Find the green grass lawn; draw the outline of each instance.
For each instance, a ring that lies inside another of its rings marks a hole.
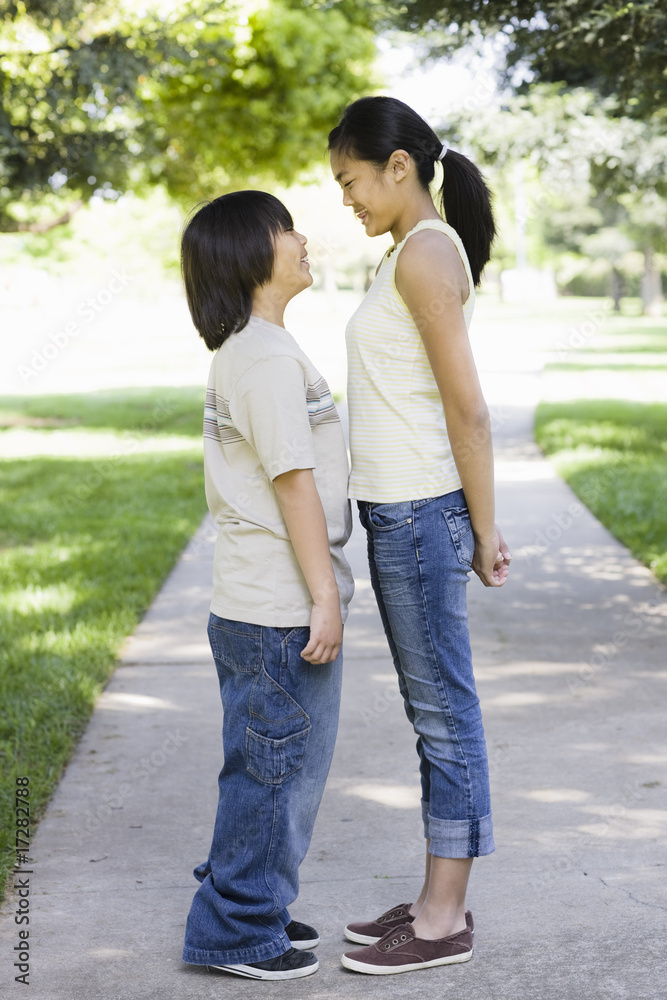
[[[553,402],[542,402],[537,409],[535,424],[536,440],[545,453],[553,459],[558,471],[602,523],[663,581],[667,583],[667,403],[608,399],[576,399]],[[599,354],[600,363],[577,364],[575,351],[571,363],[547,365],[546,372],[559,373],[554,378],[566,380],[568,371],[594,370],[633,373],[633,378],[640,379],[643,370],[664,371],[664,364],[642,365],[642,352],[664,351],[667,347],[667,320],[660,320],[609,316],[599,337],[585,348],[588,363],[592,352]],[[609,362],[608,352],[622,351],[624,356],[617,364]],[[612,346],[615,335],[624,340],[622,348]],[[634,352],[638,363],[625,363]]]
[[[120,390],[108,390],[78,395],[0,396],[0,428],[9,429],[24,426],[32,428],[82,428],[86,430],[103,429],[119,432],[135,432],[154,435],[179,434],[198,439],[201,435],[204,391],[194,387],[173,387],[164,389],[151,389],[131,388]]]
[[[667,370],[667,361],[659,363],[649,363],[629,361],[623,364],[609,362],[601,360],[584,363],[555,362],[548,366],[549,370],[554,371],[600,371],[604,370],[617,372],[622,370],[627,372]],[[600,351],[600,357],[604,359],[604,354]]]
[[[201,436],[203,389],[168,389],[0,399],[0,516],[0,704],[0,891],[15,855],[14,795],[16,776],[30,777],[32,827],[38,821],[91,714],[96,698],[113,670],[120,645],[136,625],[205,513]],[[29,457],[14,457],[19,446]]]
[[[634,353],[641,352],[667,352],[667,322],[665,318],[642,317],[630,320],[626,317],[611,312],[604,328],[604,345],[599,343],[595,346],[597,351],[622,352]]]

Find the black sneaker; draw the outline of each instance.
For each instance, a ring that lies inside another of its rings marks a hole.
[[[304,977],[315,973],[319,966],[318,960],[312,952],[291,948],[281,955],[271,959],[254,963],[230,965],[209,965],[208,970],[216,972],[227,972],[244,977],[260,980],[284,980]]]
[[[298,921],[292,920],[285,928],[285,932],[288,937],[293,948],[300,950],[307,950],[316,946],[320,943],[320,938],[318,933],[313,927]]]

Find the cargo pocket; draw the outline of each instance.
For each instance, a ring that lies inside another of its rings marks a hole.
[[[262,667],[253,684],[249,703],[250,723],[246,729],[245,749],[247,770],[255,777],[266,783],[279,784],[302,767],[305,752],[311,728],[309,716],[284,688],[279,685]]]
[[[467,507],[460,508],[446,508],[442,512],[448,527],[459,562],[468,569],[471,569],[475,548],[475,541],[469,514]]]
[[[301,768],[311,727],[309,726],[302,731],[281,740],[267,738],[253,731],[249,726],[246,730],[246,764],[248,772],[263,782],[278,785]]]

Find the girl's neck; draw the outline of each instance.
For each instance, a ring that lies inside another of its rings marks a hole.
[[[406,235],[421,221],[425,219],[441,219],[442,217],[436,208],[430,193],[420,189],[419,194],[408,201],[391,229],[391,235],[395,246],[402,242]]]

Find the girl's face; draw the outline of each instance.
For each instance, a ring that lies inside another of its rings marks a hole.
[[[313,281],[307,257],[306,245],[307,238],[293,229],[283,231],[277,236],[274,243],[274,262],[271,283],[284,294],[290,298],[311,285]]]
[[[331,168],[335,179],[339,184],[343,192],[343,205],[352,207],[355,214],[364,227],[366,234],[372,237],[382,235],[390,231],[395,223],[397,211],[395,186],[392,182],[391,169],[380,172],[369,162],[332,152],[331,157]]]

